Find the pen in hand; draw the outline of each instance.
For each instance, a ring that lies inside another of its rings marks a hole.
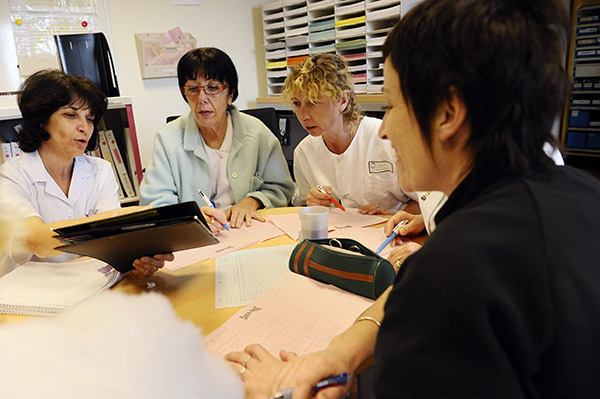
[[[211,208],[215,209],[215,207],[213,203],[210,200],[203,192],[202,190],[198,189],[198,193],[207,206],[211,207]],[[227,223],[224,223],[223,225],[226,230],[229,231],[230,229]],[[211,221],[214,225],[215,222],[215,218],[213,216],[209,216],[211,217]]]
[[[349,382],[350,378],[349,373],[343,373],[322,380],[318,382],[312,390],[311,393],[313,396],[319,391],[326,388],[335,386],[339,386],[344,385]],[[294,387],[290,387],[281,390],[269,399],[291,399]]]
[[[345,209],[333,196],[329,195],[326,191],[321,185],[317,185],[317,189],[322,193],[328,196],[329,196],[329,200],[335,204],[340,210],[345,211]]]
[[[408,220],[403,220],[397,224],[394,228],[391,234],[386,239],[379,247],[376,251],[376,254],[378,254],[396,237],[401,227],[406,225],[407,223],[408,225]]]

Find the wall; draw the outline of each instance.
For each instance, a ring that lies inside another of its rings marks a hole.
[[[254,107],[256,98],[259,94],[259,82],[257,78],[255,31],[253,27],[253,7],[259,7],[269,0],[202,0],[200,6],[174,6],[170,0],[150,0],[136,1],[106,0],[112,39],[112,50],[116,65],[121,94],[132,97],[142,163],[145,167],[151,156],[154,134],[165,122],[166,116],[186,113],[190,110],[179,93],[177,78],[141,79],[135,42],[134,33],[155,32],[163,32],[178,26],[185,32],[191,33],[197,40],[197,46],[211,46],[219,48],[229,54],[237,68],[240,80],[239,87],[239,96],[235,103],[240,109]],[[262,31],[259,31],[260,38],[262,42]]]
[[[99,27],[108,37],[117,73],[121,94],[132,97],[142,163],[145,167],[151,156],[154,134],[165,122],[166,116],[186,113],[189,109],[179,93],[177,78],[141,79],[134,34],[148,32],[163,32],[178,26],[185,32],[191,33],[197,40],[197,45],[217,47],[228,53],[237,67],[240,80],[239,96],[235,103],[241,109],[254,107],[256,99],[265,85],[264,72],[258,72],[257,62],[264,62],[264,51],[261,47],[256,55],[257,43],[262,43],[262,27],[260,6],[273,0],[201,0],[200,6],[174,6],[172,0],[97,0],[98,7]],[[23,79],[19,76],[11,24],[8,0],[0,0],[0,91],[15,91]]]
[[[10,19],[10,10],[8,1],[0,1],[0,92],[5,91],[16,91],[21,81],[18,70],[15,66],[18,64],[17,59],[15,46]]]
[[[166,116],[186,113],[189,108],[179,94],[176,78],[167,78],[142,80],[139,69],[134,33],[153,32],[162,32],[178,26],[185,32],[191,33],[198,40],[198,46],[213,46],[222,49],[231,56],[240,76],[239,97],[235,104],[241,109],[254,107],[256,97],[267,95],[263,68],[264,60],[261,14],[260,6],[273,0],[201,0],[201,6],[174,6],[172,0],[98,0],[99,25],[107,33],[113,54],[122,95],[132,97],[142,163],[146,165],[151,156],[153,135],[165,122]],[[11,26],[8,0],[0,1],[0,91],[15,91],[22,80],[15,67],[17,63]],[[421,0],[404,0],[401,5],[403,14]],[[570,6],[570,0],[562,0],[566,6]]]

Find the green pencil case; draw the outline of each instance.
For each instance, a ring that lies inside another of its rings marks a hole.
[[[343,238],[327,238],[325,239],[309,239],[301,241],[294,249],[289,260],[289,267],[291,271],[307,276],[321,282],[334,285],[345,290],[372,299],[376,299],[393,283],[396,275],[393,266],[385,259],[355,240]]]

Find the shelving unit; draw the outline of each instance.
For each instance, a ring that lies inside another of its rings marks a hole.
[[[575,0],[573,6],[573,33],[571,41],[569,56],[569,68],[572,78],[571,95],[564,115],[561,142],[565,155],[600,156],[600,1]]]
[[[137,204],[139,201],[139,185],[143,177],[132,105],[131,97],[111,97],[109,100],[108,109],[103,118],[107,128],[113,131],[119,149],[120,155],[124,163],[134,190],[134,196],[130,196],[122,199],[121,204]],[[16,103],[16,96],[2,96],[0,103],[0,141],[5,142],[12,142],[16,141],[16,134],[14,130],[15,126],[21,123],[21,117],[20,112]],[[118,182],[118,176],[115,176]]]
[[[355,84],[355,92],[363,94],[381,93],[383,81],[383,61],[381,48],[387,34],[400,18],[401,10],[399,0],[280,0],[266,5],[262,8],[268,96],[276,96],[280,94],[286,76],[293,67],[310,55],[321,53],[336,53],[346,58]]]

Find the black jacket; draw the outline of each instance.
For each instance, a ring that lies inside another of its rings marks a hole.
[[[471,174],[458,187],[436,217],[437,228],[422,248],[404,263],[388,300],[375,351],[375,390],[377,398],[600,398],[600,184],[588,174],[569,167],[556,167],[519,176]]]

